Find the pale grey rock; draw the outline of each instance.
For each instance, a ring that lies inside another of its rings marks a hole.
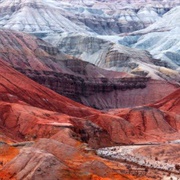
[[[178,5],[179,1],[160,1],[156,0],[140,1],[127,0],[121,1],[97,1],[93,0],[83,1],[78,0],[74,1],[66,0],[61,1],[57,0],[2,0],[0,4],[0,27],[28,32],[46,40],[54,46],[58,46],[59,50],[67,54],[69,54],[82,59],[103,68],[146,76],[150,76],[156,79],[160,78],[161,71],[159,71],[159,67],[164,66],[175,70],[179,68],[179,50],[176,42],[173,36],[169,36],[169,30],[166,35],[156,32],[152,32],[158,28],[158,30],[165,31],[165,24],[168,23],[170,27],[177,27],[179,14],[178,6],[170,11],[169,10],[173,7]],[[105,35],[116,35],[125,31],[124,35],[129,32],[130,32],[147,27],[149,28],[134,33],[129,36],[121,37],[116,36],[112,41],[110,37],[95,37],[99,34]],[[171,28],[171,35],[177,35],[179,31],[178,28]],[[147,50],[145,51],[134,49],[136,48]],[[153,55],[154,59],[152,57],[147,51],[148,51]],[[125,47],[126,46],[134,47],[133,48]],[[177,22],[173,20],[177,18]],[[67,32],[67,34],[63,33],[61,32]],[[163,19],[161,16],[164,14]],[[159,61],[160,58],[162,62]]]
[[[167,64],[167,67],[174,69],[179,71],[180,61],[180,34],[179,36],[180,30],[180,19],[179,21],[180,13],[180,6],[174,8],[163,16],[163,18],[148,27],[147,28],[133,33],[129,36],[122,37],[119,41],[119,43],[127,46],[136,48],[146,50],[150,52],[154,58],[159,59],[163,62]]]
[[[116,34],[124,32],[131,32],[137,30],[142,29],[146,27],[160,19],[162,15],[170,9],[178,3],[173,0],[171,4],[159,1],[150,1],[146,2],[140,1],[129,1],[131,4],[128,3],[128,1],[113,1],[113,3],[110,1],[97,1],[93,0],[89,1],[84,0],[74,1],[66,0],[68,1],[46,0],[2,0],[0,4],[0,27],[32,33],[39,33],[40,36],[46,35],[47,33],[54,32],[79,32],[99,34]],[[146,7],[148,3],[150,6]]]
[[[154,79],[177,79],[180,75],[175,71],[171,71],[171,74],[166,74],[166,71],[161,71],[160,67],[165,67],[169,73],[166,63],[162,63],[159,59],[153,59],[151,55],[147,51],[139,50],[135,48],[130,48],[119,44],[113,40],[110,36],[107,38],[99,36],[98,37],[92,36],[88,36],[84,34],[61,33],[56,35],[48,36],[45,40],[50,43],[57,47],[59,51],[64,53],[94,64],[99,67],[110,70],[113,70],[121,72],[126,72],[142,76],[148,76]],[[137,41],[140,37],[135,37],[132,41]],[[127,42],[132,40],[127,38]]]

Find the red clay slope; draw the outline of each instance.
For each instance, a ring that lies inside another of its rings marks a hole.
[[[159,100],[165,96],[173,92],[177,87],[163,80],[151,80],[147,82],[141,82],[138,78],[136,82],[119,83],[120,78],[129,76],[126,72],[119,73],[121,72],[108,71],[104,69],[101,69],[89,63],[75,59],[58,51],[55,47],[33,36],[20,32],[5,29],[0,31],[0,41],[2,46],[0,46],[0,57],[6,62],[37,82],[44,85],[60,94],[70,98],[87,106],[95,107],[98,109],[107,109],[118,108],[133,107],[148,104]],[[114,82],[118,81],[118,83]]]
[[[21,74],[11,68],[6,64],[2,61],[0,59],[0,100],[8,102],[20,103],[21,105],[23,100],[23,102],[33,106],[45,109],[59,112],[64,113],[78,117],[86,116],[87,115],[91,115],[95,110],[86,107],[69,99],[54,92],[38,84]]]
[[[121,175],[121,171],[128,170],[123,165],[106,161],[98,157],[86,149],[86,144],[83,145],[81,141],[87,141],[90,145],[95,142],[96,146],[100,146],[112,143],[115,139],[115,137],[108,135],[112,131],[104,129],[112,125],[103,125],[104,120],[111,117],[115,122],[122,120],[121,118],[114,118],[108,115],[104,115],[97,111],[74,102],[64,97],[59,95],[48,89],[32,81],[9,67],[0,60],[0,100],[0,128],[4,135],[16,141],[29,140],[36,140],[34,146],[22,148],[19,153],[17,149],[7,145],[1,145],[1,153],[6,154],[0,162],[3,167],[0,171],[0,179],[4,180],[15,179],[36,179],[41,180],[58,179],[77,180],[82,179],[86,180],[93,179],[130,179],[134,179],[138,178],[130,175]],[[124,134],[124,140],[128,140],[125,133]],[[118,124],[116,123],[116,126],[109,129],[115,129]],[[124,123],[125,130],[128,126]],[[137,179],[144,179],[142,176]],[[99,117],[97,122],[95,117]],[[119,122],[119,125],[123,124],[123,122]],[[13,156],[8,156],[10,152]]]
[[[0,100],[4,102],[0,103],[1,109],[0,107],[1,124],[2,128],[6,127],[6,131],[10,130],[10,128],[14,135],[22,140],[25,138],[30,139],[34,136],[37,137],[48,137],[58,131],[53,131],[54,126],[62,126],[60,125],[52,125],[51,122],[62,123],[72,123],[74,130],[84,142],[86,142],[95,147],[114,144],[115,143],[124,143],[126,144],[134,142],[145,141],[147,137],[150,140],[158,139],[162,134],[171,133],[177,133],[179,130],[178,116],[173,115],[168,112],[163,112],[158,109],[150,107],[145,107],[130,109],[120,110],[120,113],[105,114],[77,103],[54,92],[32,81],[26,77],[9,67],[4,62],[0,61]],[[38,129],[43,129],[41,124],[45,124],[45,130],[42,130],[43,133],[37,133]],[[157,128],[162,132],[154,136],[154,132],[157,132]],[[48,132],[53,132],[52,134],[48,134]],[[46,119],[48,123],[44,123]],[[45,110],[55,111],[51,112]],[[33,126],[35,128],[29,128]]]
[[[174,108],[174,112],[163,111],[155,107],[148,106],[131,109],[124,109],[118,110],[109,114],[103,113],[76,103],[30,80],[26,77],[7,66],[4,62],[0,61],[0,129],[4,136],[6,136],[15,141],[30,140],[35,141],[34,145],[30,147],[26,147],[22,149],[17,157],[11,161],[10,156],[5,159],[8,163],[4,165],[2,170],[0,170],[0,179],[6,180],[13,179],[33,179],[44,180],[49,178],[54,179],[91,179],[143,179],[143,177],[134,177],[126,175],[121,175],[122,170],[126,168],[121,165],[110,161],[105,161],[91,153],[82,142],[87,142],[90,146],[95,148],[117,144],[125,143],[155,141],[160,141],[170,139],[174,139],[179,136],[179,130],[180,128],[178,112],[175,111],[179,108],[179,103],[174,103]],[[174,102],[179,95],[179,90],[173,94],[164,99],[159,107],[161,108],[170,101]],[[19,152],[14,149],[13,151]]]
[[[159,141],[170,139],[178,139],[180,134],[180,88],[173,93],[156,103],[152,105],[133,108],[121,109],[114,110],[109,112],[110,114],[115,115],[124,119],[131,123],[139,132],[140,136],[146,136],[146,140],[148,141],[154,137],[154,140]]]
[[[172,112],[177,113],[179,114],[180,112],[180,88],[173,93],[159,101],[152,106],[158,108],[164,111]]]
[[[110,144],[114,142],[119,143],[131,143],[130,139],[131,134],[136,135],[132,126],[120,118],[107,115],[103,114],[100,112],[77,103],[54,92],[38,84],[19,73],[6,65],[4,62],[0,61],[0,101],[1,99],[0,107],[1,127],[6,134],[11,134],[11,137],[17,137],[14,139],[20,140],[31,139],[33,136],[38,137],[47,137],[53,134],[58,131],[53,130],[56,126],[62,126],[57,124],[52,125],[51,122],[62,123],[72,122],[74,130],[79,135],[82,140],[94,146],[101,146]],[[45,130],[41,130],[44,122]],[[46,118],[48,120],[46,124],[45,122]],[[53,111],[54,112],[45,111],[47,110]],[[48,132],[52,132],[48,136]],[[127,130],[129,133],[125,134]],[[111,120],[113,122],[111,125]],[[39,128],[41,131],[39,132]]]

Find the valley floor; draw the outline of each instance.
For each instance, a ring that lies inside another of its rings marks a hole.
[[[176,162],[177,161],[178,163],[179,156],[178,158],[179,153],[175,151],[178,150],[178,152],[180,148],[179,144],[179,140],[175,141],[164,143],[139,144],[137,145],[118,146],[112,147],[101,148],[96,151],[98,155],[104,158],[117,161],[124,164],[127,168],[128,169],[121,173],[128,174],[129,174],[149,177],[155,179],[162,180],[179,180],[180,178],[180,169],[176,167]],[[155,154],[158,156],[153,156],[153,151],[156,151]],[[174,149],[174,153],[170,153],[172,149]],[[175,160],[175,155],[176,155],[176,161]]]

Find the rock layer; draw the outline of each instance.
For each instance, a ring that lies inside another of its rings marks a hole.
[[[159,135],[157,134],[160,134],[164,132],[168,133],[179,132],[180,122],[179,124],[180,116],[179,118],[180,98],[180,89],[179,89],[173,93],[160,101],[152,105],[147,106],[128,109],[117,110],[110,112],[110,114],[114,114],[125,119],[129,122],[131,122],[142,134],[142,132],[146,133],[147,136],[151,134],[151,133],[157,136],[157,142],[159,139]],[[167,134],[163,136],[166,140]],[[174,138],[172,135],[172,139]],[[178,135],[177,133],[176,138]]]
[[[120,179],[135,179],[136,177],[123,173],[128,170],[123,164],[112,161],[101,159],[93,153],[91,148],[96,148],[121,144],[129,144],[147,141],[160,141],[176,139],[179,135],[180,124],[179,123],[179,112],[176,111],[179,107],[179,89],[156,104],[143,107],[139,107],[132,109],[124,109],[111,112],[105,113],[86,107],[60,95],[34,82],[11,68],[0,60],[0,70],[1,74],[0,83],[0,129],[5,135],[17,143],[10,144],[21,149],[19,154],[13,160],[11,156],[0,171],[0,179],[5,180],[10,178],[15,179],[23,179],[21,178],[38,179],[58,178],[67,179],[95,179],[99,178]],[[174,108],[163,110],[163,106],[167,107],[171,103]],[[144,179],[143,175],[139,175],[138,179]],[[17,142],[32,140],[29,142],[19,143]],[[27,147],[20,148],[23,144]],[[54,169],[48,172],[47,169]]]
[[[109,69],[122,72],[126,72],[137,75],[150,77],[154,79],[163,79],[173,81],[178,81],[180,74],[176,71],[171,69],[167,62],[162,63],[160,59],[154,59],[151,54],[146,51],[128,47],[123,45],[120,45],[119,42],[121,38],[116,36],[111,37],[103,36],[98,36],[98,37],[80,34],[74,33],[74,34],[64,33],[62,34],[49,36],[44,40],[50,43],[57,47],[60,51],[65,53],[82,59],[82,60],[90,62],[102,68]],[[124,37],[124,41],[120,42],[128,41],[128,38]],[[138,34],[135,38],[135,43],[138,39]],[[134,38],[131,36],[129,40]],[[134,41],[132,40],[132,44]]]
[[[125,45],[141,49],[145,49],[151,53],[155,59],[159,59],[161,60],[161,64],[165,64],[172,69],[180,71],[179,70],[179,65],[180,67],[179,60],[180,55],[179,52],[179,48],[178,48],[180,43],[179,30],[180,22],[178,17],[180,16],[180,7],[178,6],[177,6],[164,15],[162,18],[155,23],[144,29],[133,33],[129,36],[123,37],[119,42]],[[158,63],[157,60],[156,63]]]
[[[49,44],[39,39],[23,33],[6,30],[1,30],[1,34],[0,38],[2,45],[0,48],[1,53],[0,56],[13,67],[19,71],[37,82],[59,93],[84,104],[99,109],[107,109],[140,105],[153,102],[172,92],[177,86],[161,81],[152,81],[147,77],[141,77],[123,72],[107,71],[87,62],[84,62],[69,55],[64,54],[56,48]],[[113,62],[113,57],[119,56],[119,61],[115,64],[123,62],[124,64],[124,69],[131,69],[134,63],[123,61],[123,57],[129,55],[121,55],[119,52],[113,55],[110,53],[107,55],[109,63]],[[165,88],[163,88],[163,93],[160,93],[158,90],[154,91],[161,82]],[[151,59],[142,52],[143,57],[150,63]],[[92,38],[92,46],[94,46],[94,42],[96,39]],[[133,58],[130,54],[128,58]],[[98,39],[96,45],[97,45],[99,41]]]
[[[27,0],[19,1],[20,0],[13,1],[7,0],[3,0],[0,5],[1,27],[11,29],[29,32],[34,32],[38,35],[43,36],[50,32],[84,32],[102,34],[115,34],[125,32],[130,32],[144,28],[151,24],[161,17],[160,16],[179,3],[174,1],[172,3],[157,1],[148,1],[152,5],[147,7],[147,3],[139,1],[138,2],[128,1],[113,1],[113,5],[111,1],[91,1],[89,6],[89,0],[86,4],[86,1],[58,1],[52,0],[49,2],[44,0],[42,1],[35,0],[31,1]]]
[[[88,108],[69,99],[59,95],[52,91],[30,80],[21,74],[12,69],[8,67],[5,63],[1,62],[1,93],[0,99],[5,102],[1,102],[1,127],[5,127],[9,132],[10,128],[13,136],[21,139],[30,138],[42,137],[50,136],[56,132],[57,132],[56,126],[61,127],[62,122],[62,127],[67,125],[68,127],[73,128],[76,133],[80,134],[80,138],[94,146],[102,145],[107,142],[111,144],[112,143],[129,143],[133,140],[137,141],[139,137],[138,132],[134,129],[134,125],[129,121],[129,122],[125,119],[120,118],[116,116],[110,116],[99,112],[93,109]],[[46,111],[46,110],[54,111],[62,114],[58,114]],[[176,101],[174,98],[179,98],[179,91],[177,91],[177,97],[172,98]],[[36,108],[41,108],[45,110],[45,111],[41,111]],[[36,132],[39,128],[40,126],[42,131]],[[97,136],[97,142],[92,139]],[[65,117],[64,121],[61,117]],[[177,104],[177,108],[180,106]],[[105,138],[108,141],[104,141]],[[33,108],[30,106],[35,106]]]

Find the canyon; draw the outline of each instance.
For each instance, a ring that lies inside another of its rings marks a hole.
[[[110,111],[107,113],[90,108],[84,106],[60,95],[34,82],[18,72],[14,70],[2,61],[0,61],[1,75],[0,81],[1,87],[1,110],[0,114],[1,122],[1,154],[4,154],[0,164],[4,167],[0,171],[0,175],[1,179],[24,179],[29,178],[44,179],[48,178],[79,179],[94,179],[102,177],[107,177],[117,179],[134,179],[137,175],[139,179],[143,179],[146,175],[137,173],[132,176],[127,174],[128,169],[123,163],[119,162],[107,161],[97,156],[93,149],[116,145],[150,142],[158,142],[177,139],[179,132],[179,116],[174,116],[174,113],[178,113],[180,102],[179,89],[170,95],[156,103],[148,106],[142,107],[142,110],[135,109],[131,112],[136,114],[136,120],[130,115],[123,109]],[[139,112],[145,110],[143,118],[148,119],[145,130],[142,120],[142,116]],[[161,123],[165,125],[154,126],[154,121],[157,121],[157,115],[161,117],[157,123]],[[153,115],[148,111],[159,112],[159,114]],[[149,179],[153,178],[152,175],[148,175]],[[118,167],[118,171],[114,169],[114,166]],[[12,151],[12,156],[7,155]],[[53,170],[47,172],[47,168]],[[12,159],[15,155],[17,157]]]
[[[124,32],[130,32],[144,28],[155,22],[164,14],[172,8],[180,4],[178,0],[169,2],[167,1],[132,1],[89,1],[83,0],[73,1],[60,1],[52,0],[48,1],[28,0],[2,0],[0,6],[0,13],[1,21],[0,26],[4,28],[17,30],[34,33],[44,36],[48,33],[55,32],[85,32],[103,34],[116,34]]]
[[[180,138],[180,102],[179,23],[180,1],[174,0],[73,0],[0,0],[0,180],[7,180],[107,180],[178,180],[180,171],[179,146]]]
[[[124,71],[119,72],[100,68],[91,63],[83,61],[69,54],[66,54],[50,44],[40,39],[27,34],[10,30],[1,30],[1,34],[0,38],[2,46],[0,48],[2,58],[14,68],[37,82],[44,85],[60,94],[68,97],[76,101],[98,109],[105,109],[130,107],[148,104],[148,103],[152,103],[160,99],[169,94],[178,88],[178,80],[179,74],[174,71],[169,72],[165,67],[163,72],[161,66],[161,71],[156,71],[159,67],[152,69],[148,75],[139,76],[150,66],[156,67],[152,64],[153,58],[149,57],[145,52],[138,53],[135,49],[133,53],[138,57],[131,56],[131,54],[124,50],[123,55],[118,52],[110,57],[112,58],[106,57],[112,61],[117,55],[119,59],[117,62],[123,61],[124,67],[120,65]],[[144,70],[138,70],[143,63],[147,66]],[[132,57],[134,62],[123,60],[126,55],[130,60]],[[132,69],[133,62],[137,70],[133,69],[133,72],[125,69]],[[156,88],[161,86],[165,88]],[[154,89],[158,89],[155,92]],[[137,65],[135,64],[139,61]]]

